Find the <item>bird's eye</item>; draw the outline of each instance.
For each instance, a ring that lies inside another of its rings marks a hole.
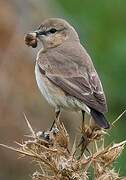
[[[48,31],[53,34],[54,33],[57,31],[55,28],[53,28]]]

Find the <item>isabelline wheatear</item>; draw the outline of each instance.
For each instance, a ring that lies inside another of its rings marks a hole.
[[[69,23],[62,19],[55,18],[51,18],[42,22],[39,28],[35,31],[26,35],[25,40],[26,44],[33,47],[37,47],[37,43],[39,40],[42,44],[42,47],[38,53],[36,61],[35,70],[36,80],[39,88],[42,94],[48,102],[50,104],[55,107],[56,119],[59,119],[61,109],[68,109],[74,111],[82,111],[83,115],[83,123],[84,121],[84,112],[90,114],[98,126],[105,129],[109,128],[109,124],[105,118],[104,114],[107,110],[106,98],[98,75],[95,69],[91,59],[85,49],[81,44],[77,33],[73,27]]]

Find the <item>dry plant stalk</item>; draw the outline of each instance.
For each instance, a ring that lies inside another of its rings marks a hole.
[[[86,136],[87,140],[86,148],[90,147],[89,144],[90,144],[95,148],[90,148],[90,154],[89,152],[87,156],[86,149],[82,157],[78,159],[78,157],[80,152],[78,147],[76,147],[75,141],[71,152],[68,148],[69,144],[69,136],[63,124],[64,123],[56,123],[53,128],[49,131],[40,131],[36,133],[32,128],[25,115],[25,118],[31,134],[28,138],[29,139],[21,144],[17,143],[19,146],[19,148],[15,148],[4,145],[1,145],[10,149],[27,156],[31,157],[39,166],[40,171],[35,171],[32,176],[32,180],[88,180],[90,175],[89,172],[89,167],[92,167],[94,172],[93,179],[96,180],[126,180],[126,177],[120,177],[118,173],[114,171],[112,167],[112,163],[116,160],[122,151],[126,142],[126,141],[106,147],[104,147],[104,135],[107,133],[102,129],[98,129],[94,124],[90,124],[86,126],[83,130]],[[102,143],[98,148],[99,141]]]

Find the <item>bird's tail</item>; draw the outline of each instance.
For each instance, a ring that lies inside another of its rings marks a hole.
[[[91,110],[91,115],[97,124],[102,128],[106,129],[110,128],[110,125],[105,117],[102,113],[97,111],[98,110],[92,109]]]

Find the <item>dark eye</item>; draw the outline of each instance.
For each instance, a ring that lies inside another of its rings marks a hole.
[[[53,34],[54,33],[57,31],[55,28],[53,28],[48,31]]]

